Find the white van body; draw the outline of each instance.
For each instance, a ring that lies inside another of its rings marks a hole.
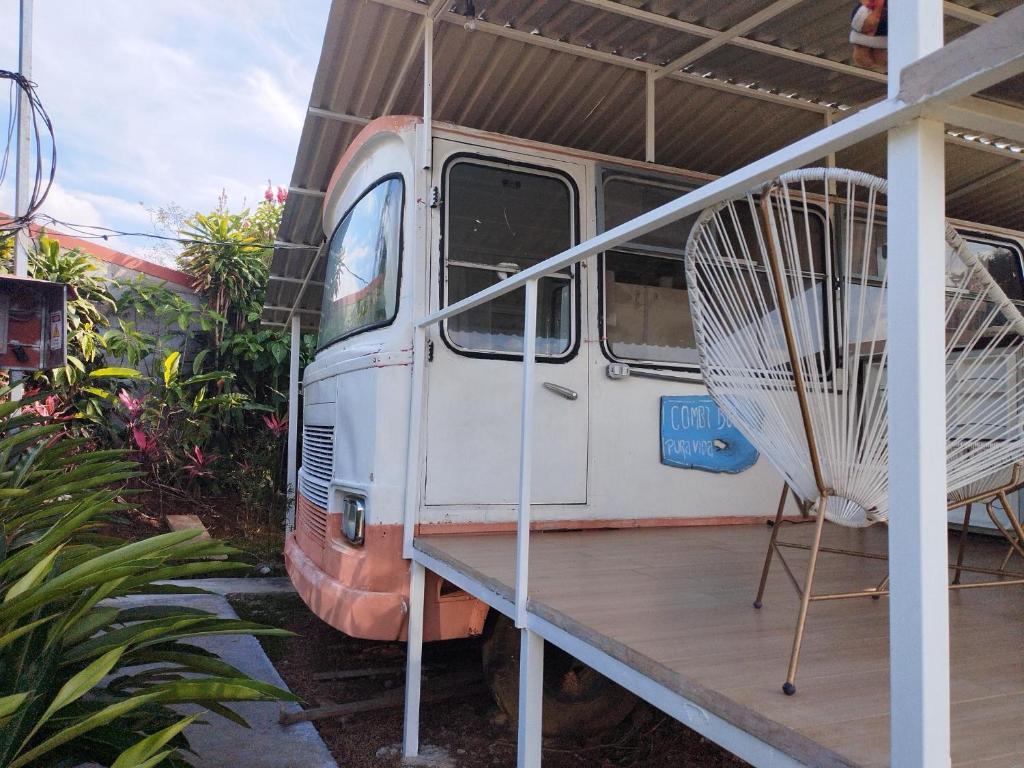
[[[410,399],[414,306],[430,312],[534,262],[587,238],[710,179],[706,176],[434,123],[431,170],[419,169],[424,126],[416,117],[385,117],[371,122],[343,155],[325,197],[323,228],[328,239],[382,182],[388,191],[380,205],[397,206],[395,195],[401,190],[397,255],[391,240],[385,268],[372,279],[354,270],[332,280],[330,248],[321,326],[322,347],[303,375],[303,447],[297,487],[296,526],[285,544],[288,571],[305,600],[325,621],[353,636],[383,639],[404,638],[409,568],[401,553]],[[661,398],[706,395],[699,372],[685,292],[679,280],[686,222],[675,231],[608,256],[591,257],[542,294],[538,350],[532,517],[538,529],[744,523],[773,515],[782,481],[764,458],[738,471],[711,471],[674,466],[688,451],[719,450],[719,441],[690,444],[663,440],[663,421],[717,419],[712,410],[675,411]],[[443,323],[429,327],[419,533],[508,531],[514,527],[522,382],[521,337],[501,330],[522,326],[521,292],[517,319],[511,309],[486,309],[456,326]],[[424,639],[454,638],[481,632],[487,606],[429,575]],[[368,294],[382,298],[363,326],[334,340],[322,338],[335,294],[343,294],[337,306],[357,317]],[[1009,249],[1019,282],[1023,241],[1019,233],[963,224],[964,235]],[[506,192],[504,231],[490,219],[469,223],[461,213],[478,205],[489,213]],[[714,426],[679,422],[671,428]]]

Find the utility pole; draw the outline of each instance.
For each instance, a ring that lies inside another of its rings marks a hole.
[[[31,124],[31,111],[28,94],[25,89],[19,87],[17,106],[16,171],[15,198],[15,216],[23,216],[27,214],[30,201],[30,176],[33,171],[30,166]],[[33,0],[20,0],[20,15],[19,74],[27,80],[31,80]],[[14,270],[16,276],[25,277],[28,273],[28,249],[29,233],[26,227],[19,230],[15,236],[15,253]]]

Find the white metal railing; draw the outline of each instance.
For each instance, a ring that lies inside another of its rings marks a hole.
[[[908,102],[896,96],[877,103],[843,120],[646,213],[606,231],[416,321],[413,350],[413,403],[410,427],[404,537],[406,556],[410,558],[419,504],[423,391],[424,383],[423,360],[426,343],[426,328],[519,289],[526,288],[521,409],[515,592],[517,626],[525,626],[529,568],[529,533],[531,517],[531,499],[533,384],[535,377],[535,333],[538,280],[718,203],[744,193],[786,171],[816,160],[925,114],[931,115],[947,97],[946,91],[956,89],[958,95],[965,90],[961,80],[946,87],[940,85]]]
[[[413,346],[412,399],[407,461],[407,478],[403,546],[405,557],[411,558],[420,501],[422,466],[421,446],[425,381],[424,363],[426,328],[521,288],[525,288],[524,346],[520,426],[521,434],[516,539],[515,605],[517,627],[525,627],[529,572],[529,539],[531,516],[532,425],[535,372],[537,285],[540,279],[737,195],[773,178],[784,171],[810,162],[918,116],[921,107],[891,99],[876,104],[836,124],[825,128],[744,168],[709,183],[653,210],[591,238],[480,291],[423,317],[415,323]]]

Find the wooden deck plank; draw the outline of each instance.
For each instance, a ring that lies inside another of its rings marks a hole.
[[[535,533],[531,538],[531,610],[790,754],[824,764],[887,765],[889,737],[888,602],[863,598],[812,604],[795,697],[785,697],[781,691],[796,615],[797,597],[777,562],[773,569],[762,610],[751,608],[767,540],[768,530],[758,525]],[[1024,586],[950,593],[954,765],[986,768],[1024,764],[1024,642]],[[514,536],[507,533],[421,536],[416,546],[486,582],[499,593],[511,598],[514,573]],[[885,562],[823,554],[815,591],[845,591],[873,586],[885,575]],[[854,530],[828,526],[825,545],[885,552],[885,528]],[[997,542],[974,536],[968,560],[992,566],[1006,550]],[[807,541],[810,526],[786,526],[786,540]],[[795,571],[802,573],[806,552],[786,550]]]

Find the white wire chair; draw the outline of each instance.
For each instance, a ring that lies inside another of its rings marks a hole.
[[[809,602],[821,599],[886,594],[886,582],[859,592],[813,595],[812,587],[819,552],[854,553],[820,546],[825,519],[846,526],[864,526],[888,520],[888,449],[886,300],[888,259],[885,236],[885,179],[844,169],[805,169],[791,172],[745,196],[703,211],[692,230],[686,247],[688,284],[704,382],[721,409],[780,473],[807,515],[814,510],[815,530],[812,545],[791,545],[811,550],[802,587],[786,565],[801,602],[784,692],[793,693]],[[967,493],[968,486],[1024,462],[1024,317],[989,271],[1001,256],[996,249],[976,254],[951,226],[946,226],[946,284],[947,491],[952,506],[996,496],[1000,491]],[[781,557],[779,535],[787,490],[783,490],[755,606],[759,608],[772,556]],[[1013,514],[1014,532],[1003,530],[1008,540],[1024,537]],[[936,525],[946,525],[946,510],[937,510]],[[1014,583],[1001,577],[991,585]]]

